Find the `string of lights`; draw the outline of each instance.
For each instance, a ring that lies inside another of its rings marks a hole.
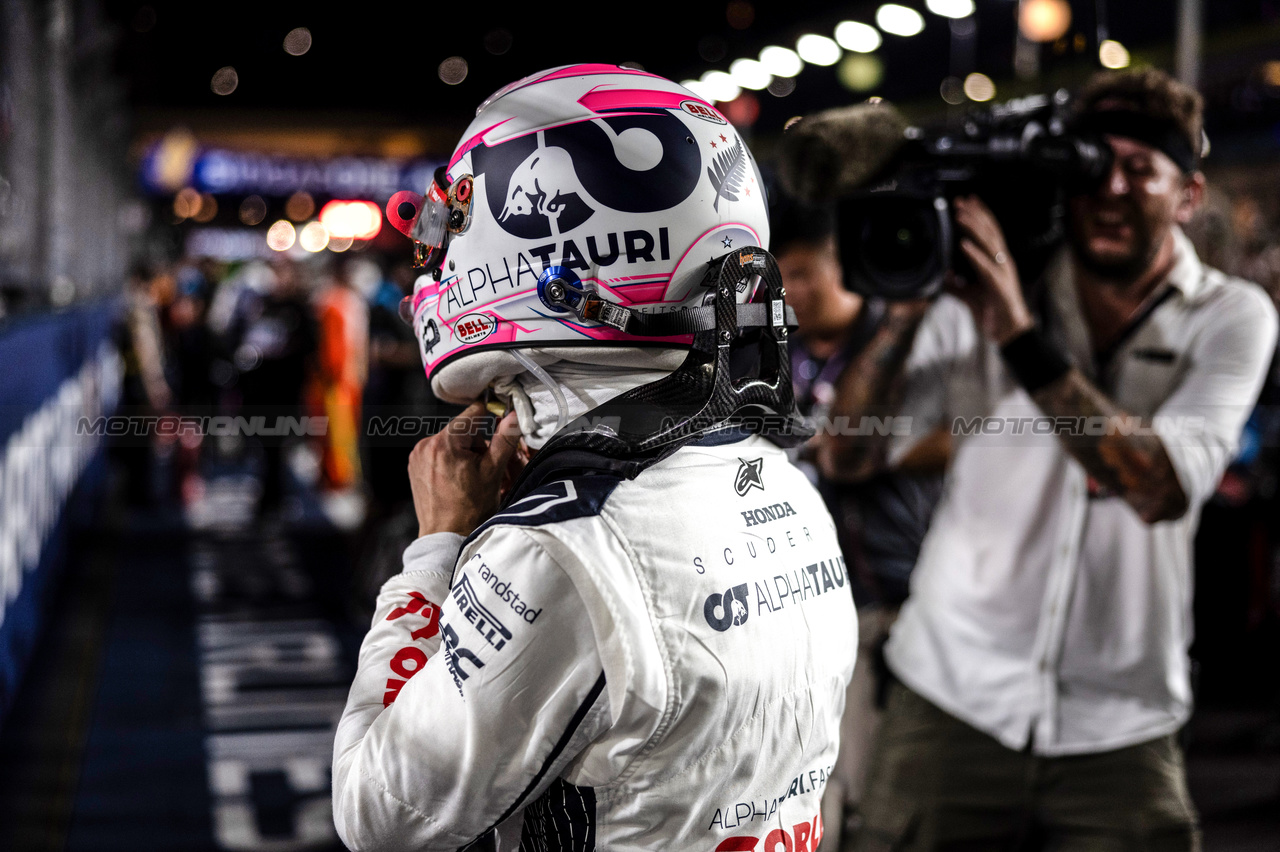
[[[736,100],[744,90],[765,91],[781,97],[790,94],[806,65],[826,67],[840,63],[840,80],[853,90],[871,90],[883,79],[884,67],[875,56],[887,37],[910,38],[924,31],[927,19],[916,9],[896,3],[885,3],[876,9],[873,23],[849,19],[837,23],[830,35],[809,31],[798,36],[790,46],[775,43],[762,48],[757,57],[740,57],[730,62],[727,70],[711,68],[697,78],[683,79],[682,84],[706,99],[720,104]],[[1049,43],[1062,38],[1071,25],[1071,7],[1068,0],[1018,0],[1018,29],[1020,37],[1031,43]],[[940,96],[950,104],[960,104],[965,99],[980,102],[995,98],[996,83],[985,74],[973,70],[962,79],[949,77],[940,86]],[[927,12],[951,22],[953,37],[972,37],[975,27],[972,20],[976,10],[974,0],[925,0]],[[1102,66],[1115,69],[1129,66],[1130,54],[1121,43],[1109,38],[1100,38],[1097,57]]]

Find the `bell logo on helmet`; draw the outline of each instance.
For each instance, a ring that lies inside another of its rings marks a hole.
[[[681,110],[688,114],[700,119],[717,124],[724,125],[728,122],[712,109],[703,103],[693,100],[685,100],[680,105]]]
[[[497,323],[491,315],[472,313],[459,318],[453,329],[455,337],[467,344],[478,342],[486,338],[495,330]]]

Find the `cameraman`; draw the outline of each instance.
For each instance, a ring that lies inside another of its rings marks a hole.
[[[920,437],[933,422],[952,423],[954,444],[944,494],[912,575],[911,592],[886,646],[887,663],[895,678],[869,773],[859,849],[1016,848],[1198,849],[1200,836],[1175,735],[1190,715],[1191,546],[1199,511],[1229,461],[1272,354],[1277,328],[1276,311],[1259,287],[1202,266],[1179,226],[1189,221],[1201,200],[1201,100],[1196,93],[1157,70],[1097,74],[1077,98],[1079,126],[1104,136],[1116,155],[1110,172],[1096,191],[1069,199],[1069,243],[1052,262],[1030,306],[997,220],[977,197],[955,200],[961,251],[974,273],[935,302],[918,326],[907,326],[877,369],[843,380],[833,411],[851,416],[896,402]],[[819,459],[828,475],[870,464],[892,464],[907,448],[825,436]]]

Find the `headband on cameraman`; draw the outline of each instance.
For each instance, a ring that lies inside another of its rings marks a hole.
[[[1185,174],[1199,169],[1199,159],[1190,140],[1182,129],[1173,120],[1156,118],[1140,112],[1116,109],[1087,112],[1077,119],[1075,126],[1078,132],[1120,136],[1133,139],[1151,146],[1165,153]]]

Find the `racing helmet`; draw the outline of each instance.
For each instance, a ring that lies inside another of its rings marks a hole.
[[[712,104],[670,80],[643,71],[611,65],[585,64],[546,69],[505,87],[483,102],[446,165],[439,167],[424,196],[406,191],[393,195],[387,206],[388,221],[414,240],[420,275],[403,311],[412,322],[427,377],[439,398],[460,403],[476,399],[495,378],[524,372],[530,356],[542,364],[561,359],[604,364],[652,364],[656,353],[690,348],[694,328],[661,319],[707,304],[707,267],[739,248],[769,245],[768,213],[760,172],[742,137]],[[744,287],[734,297],[740,305],[754,294]]]

